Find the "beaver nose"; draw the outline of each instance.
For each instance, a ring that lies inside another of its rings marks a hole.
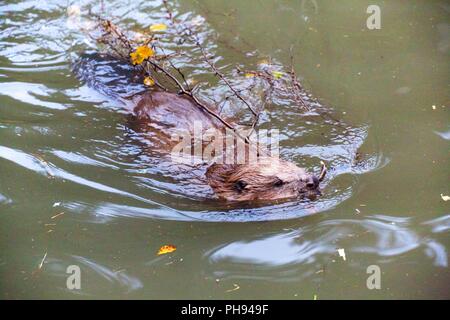
[[[309,177],[306,183],[306,187],[310,189],[316,189],[319,185],[319,180],[315,175]]]

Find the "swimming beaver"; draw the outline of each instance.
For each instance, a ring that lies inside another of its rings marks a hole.
[[[163,91],[147,90],[132,94],[130,98],[125,98],[131,80],[132,68],[109,57],[97,53],[83,56],[75,65],[74,69],[78,76],[90,86],[111,97],[121,100],[132,118],[133,126],[143,131],[152,133],[148,138],[153,140],[158,147],[158,151],[166,154],[172,151],[173,145],[171,138],[175,130],[183,129],[192,132],[194,128],[194,123],[200,122],[205,129],[211,128],[224,129],[224,125],[201,108],[189,97]],[[293,198],[313,198],[320,193],[319,188],[319,178],[292,163],[273,156],[260,156],[256,162],[240,164],[227,164],[215,163],[209,166],[206,171],[206,181],[212,189],[218,198],[235,201],[273,200]],[[115,85],[111,85],[111,78],[115,78]],[[116,85],[122,81],[122,86]]]

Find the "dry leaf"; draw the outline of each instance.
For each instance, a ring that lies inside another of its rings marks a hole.
[[[163,24],[164,23],[160,23],[158,24],[154,24],[149,27],[150,31],[154,32],[158,32],[167,30],[167,25]]]
[[[175,251],[176,249],[177,248],[173,245],[165,245],[161,247],[160,247],[157,254],[160,255],[170,253]]]
[[[255,77],[255,74],[250,72],[247,73],[246,72],[244,76],[247,78],[251,78]]]
[[[154,79],[148,76],[149,77],[145,77],[143,83],[147,86],[151,86],[155,85],[155,83]]]
[[[154,55],[154,53],[153,49],[152,49],[147,46],[139,46],[134,52],[130,54],[131,61],[133,65],[140,64],[145,60]]]

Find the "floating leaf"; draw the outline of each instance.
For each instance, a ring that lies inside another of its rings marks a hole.
[[[167,30],[167,25],[163,24],[164,23],[160,23],[158,24],[154,24],[149,27],[150,31],[154,32],[158,32]]]
[[[175,251],[176,249],[177,248],[173,245],[165,245],[160,248],[159,249],[157,254],[160,255],[170,253]]]
[[[151,86],[155,85],[155,80],[152,78],[148,76],[146,78],[145,76],[143,83],[147,86]]]
[[[275,79],[281,79],[283,77],[284,73],[279,71],[272,71],[272,75],[273,75]]]
[[[154,55],[154,53],[153,49],[152,49],[147,46],[141,46],[137,48],[136,49],[133,53],[130,54],[131,61],[133,65],[140,64],[145,60]]]
[[[445,201],[449,201],[450,200],[450,196],[445,195],[441,194],[441,198]]]

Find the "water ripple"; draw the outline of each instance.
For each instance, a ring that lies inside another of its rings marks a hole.
[[[407,219],[385,216],[374,216],[369,218],[359,220],[351,219],[327,220],[314,225],[308,225],[300,229],[272,234],[259,235],[258,238],[235,241],[217,247],[205,253],[204,257],[210,265],[210,271],[214,277],[252,278],[252,270],[258,270],[260,275],[266,270],[271,274],[274,269],[279,270],[277,281],[284,281],[288,278],[302,278],[323,268],[330,263],[335,263],[338,259],[337,248],[345,248],[347,259],[353,261],[348,267],[366,268],[366,265],[359,266],[357,261],[367,261],[360,256],[376,255],[380,257],[398,257],[408,252],[419,250],[424,257],[428,258],[432,265],[440,267],[448,267],[448,257],[445,245],[433,238],[424,238],[411,227],[412,223]]]

